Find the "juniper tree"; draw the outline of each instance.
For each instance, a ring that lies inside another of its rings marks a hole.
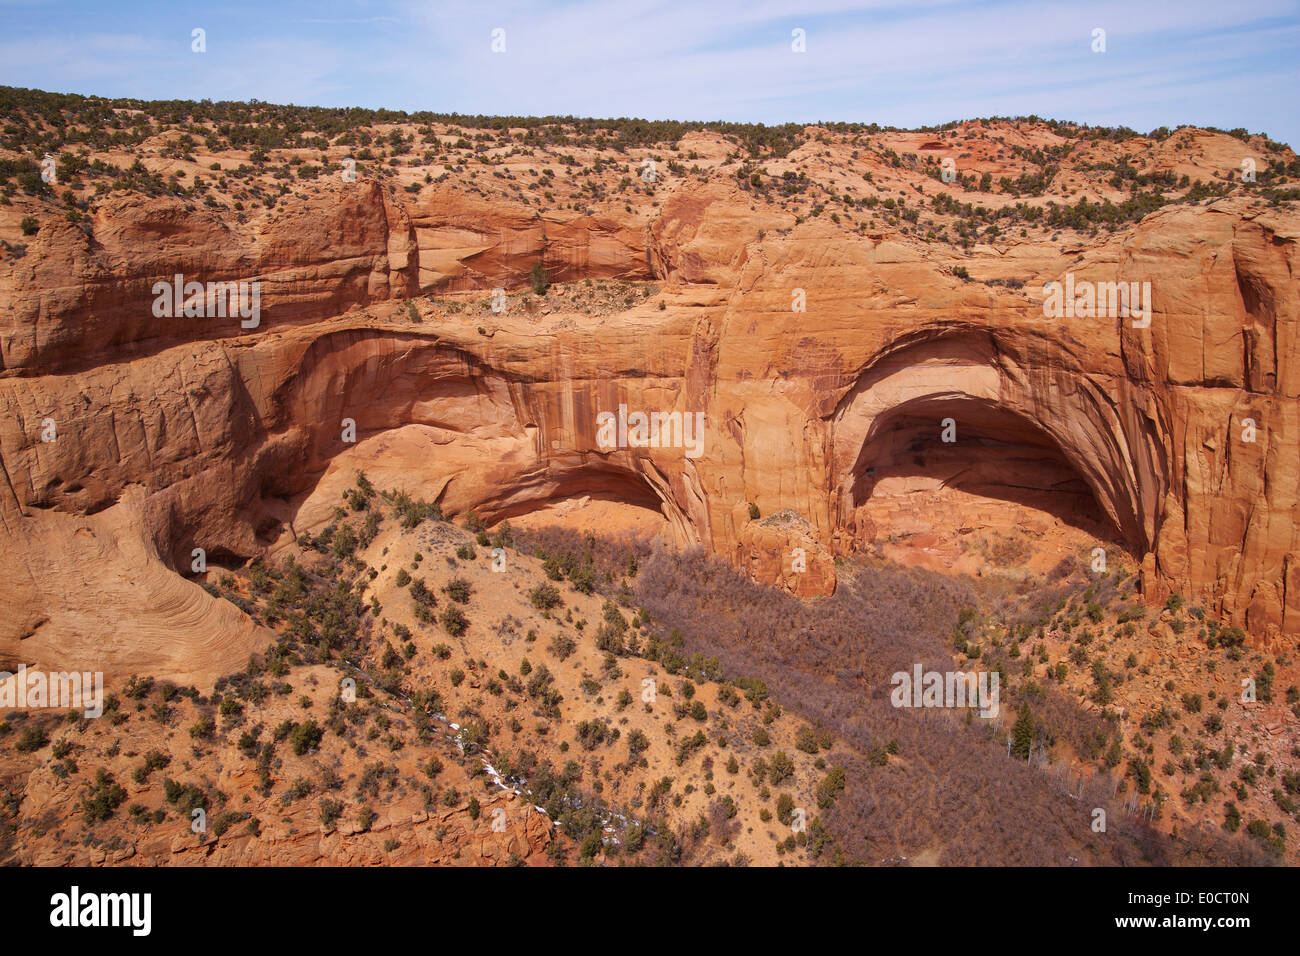
[[[1012,730],[1013,742],[1012,750],[1014,755],[1020,759],[1027,759],[1033,742],[1035,725],[1033,717],[1027,704],[1023,704],[1019,710],[1017,718]]]

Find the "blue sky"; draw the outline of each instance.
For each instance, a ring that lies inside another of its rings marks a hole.
[[[546,2],[356,0],[176,2],[0,0],[0,84],[114,97],[260,100],[285,103],[520,115],[555,114],[760,122],[862,121],[909,127],[977,116],[1029,114],[1144,130],[1183,123],[1248,129],[1300,147],[1300,0],[1167,0],[1054,3],[1047,0],[550,0]],[[205,29],[207,53],[191,53],[192,29]],[[1091,51],[1093,28],[1106,30],[1106,53]],[[806,31],[806,53],[791,51],[794,29]],[[491,51],[493,29],[505,30],[505,53]]]

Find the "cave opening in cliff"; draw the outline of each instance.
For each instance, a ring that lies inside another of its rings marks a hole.
[[[671,525],[664,513],[663,501],[642,477],[618,471],[585,470],[564,476],[562,480],[548,486],[543,493],[479,509],[493,526],[508,520],[512,527],[525,531],[557,528],[601,537],[616,538],[629,534],[649,539],[660,538],[672,540]]]
[[[872,424],[853,470],[851,488],[856,525],[867,532],[863,537],[894,540],[911,538],[937,551],[955,543],[968,547],[961,539],[974,532],[994,532],[1006,536],[1047,537],[1061,547],[1066,540],[1076,546],[1090,539],[1129,550],[1120,530],[1099,503],[1092,488],[1043,427],[1020,414],[986,399],[948,395],[911,400],[879,415]]]

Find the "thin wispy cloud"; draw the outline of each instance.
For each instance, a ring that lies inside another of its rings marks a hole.
[[[334,24],[386,23],[393,23],[398,22],[395,17],[377,16],[376,17],[354,18],[301,18],[288,21],[295,23]]]
[[[155,98],[257,99],[301,104],[500,114],[558,114],[767,122],[859,121],[911,127],[973,116],[1028,114],[1146,130],[1181,123],[1249,128],[1292,143],[1300,141],[1300,9],[1293,0],[1186,0],[1177,4],[1134,4],[1129,0],[1060,4],[1029,0],[809,0],[805,2],[656,0],[537,2],[390,0],[254,3],[243,0],[184,11],[163,3],[137,3],[126,9],[86,2],[8,3],[1,0],[0,83],[61,91]],[[206,30],[208,53],[190,52],[191,29]],[[1092,52],[1092,30],[1106,30],[1106,53]],[[504,30],[505,52],[492,52],[492,30]],[[804,31],[806,53],[791,50],[795,29]]]

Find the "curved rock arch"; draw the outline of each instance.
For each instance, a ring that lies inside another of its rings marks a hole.
[[[878,441],[885,425],[903,416],[942,408],[977,411],[977,433],[1013,423],[1043,436],[1045,449],[1055,449],[1087,485],[1101,510],[1132,551],[1140,556],[1154,549],[1163,516],[1161,512],[1170,481],[1163,429],[1158,409],[1144,391],[1123,380],[1100,381],[1082,371],[1059,344],[1030,336],[1014,344],[992,330],[929,328],[901,337],[877,354],[838,403],[831,418],[832,520],[839,530],[854,534],[854,508],[860,504],[861,481],[873,441]],[[935,441],[939,441],[940,421],[935,418]]]
[[[697,520],[679,500],[671,467],[660,467],[642,451],[604,452],[593,447],[594,410],[607,400],[605,384],[583,381],[560,383],[520,380],[450,342],[350,327],[315,339],[299,356],[296,370],[276,391],[262,423],[271,433],[282,427],[301,432],[293,444],[301,450],[303,464],[294,491],[313,488],[333,460],[348,450],[338,435],[342,417],[354,419],[358,442],[415,425],[437,432],[437,448],[461,459],[459,471],[433,470],[436,488],[428,497],[461,512],[473,510],[490,524],[529,512],[560,500],[585,496],[646,508],[662,514],[679,544],[700,545]]]

